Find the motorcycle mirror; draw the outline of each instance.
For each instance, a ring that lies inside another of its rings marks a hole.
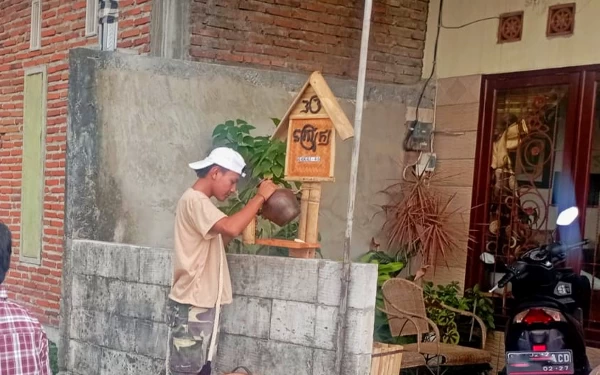
[[[575,221],[579,214],[579,209],[575,206],[568,208],[560,212],[556,221],[557,226],[567,226],[571,224]]]
[[[495,256],[492,254],[487,252],[483,252],[480,256],[480,260],[486,264],[495,264]]]

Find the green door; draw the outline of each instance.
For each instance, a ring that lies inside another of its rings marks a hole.
[[[42,246],[43,226],[44,167],[45,149],[46,74],[45,70],[26,72],[25,78],[24,89],[23,155],[22,170],[21,245],[21,259],[27,261],[38,263],[40,262]]]

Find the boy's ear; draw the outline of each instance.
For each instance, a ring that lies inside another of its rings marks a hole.
[[[211,169],[209,173],[210,177],[214,180],[215,180],[218,174],[221,170],[221,167],[214,165]]]

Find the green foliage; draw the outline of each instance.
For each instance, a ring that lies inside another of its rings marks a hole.
[[[423,288],[426,307],[428,316],[439,328],[442,342],[452,344],[458,344],[461,339],[459,327],[460,321],[458,314],[443,307],[441,304],[457,309],[474,313],[483,320],[488,328],[494,328],[493,303],[491,299],[483,295],[478,285],[472,289],[468,289],[463,296],[460,296],[460,288],[458,282],[453,282],[447,285],[437,285],[435,288],[432,282],[425,282]]]
[[[370,263],[378,265],[377,295],[376,300],[376,306],[380,308],[384,308],[384,302],[381,288],[384,282],[399,275],[406,265],[406,260],[402,258],[398,255],[400,252],[393,256],[381,251],[369,251],[357,260],[362,263]],[[377,309],[375,310],[374,340],[378,342],[396,344],[405,344],[414,340],[401,337],[392,337],[390,330],[389,323],[386,314]]]
[[[488,328],[494,328],[493,304],[492,300],[484,295],[478,285],[465,291],[464,296],[460,296],[460,288],[458,282],[453,282],[447,285],[439,285],[435,286],[430,282],[425,282],[423,287],[425,303],[428,317],[439,327],[442,343],[458,344],[462,340],[460,333],[464,323],[460,315],[445,308],[441,304],[457,309],[474,313],[483,320]],[[381,287],[385,281],[398,276],[405,267],[408,261],[401,256],[401,250],[392,256],[387,253],[378,251],[371,251],[358,258],[358,262],[378,264],[378,272],[376,304],[378,308],[384,308],[384,301]],[[386,314],[377,309],[375,313],[374,340],[378,342],[397,344],[405,344],[417,341],[416,336],[410,337],[392,337],[388,320]]]
[[[257,183],[262,179],[272,179],[274,183],[290,188],[291,186],[288,182],[284,180],[284,172],[286,148],[286,144],[279,140],[273,140],[268,136],[252,136],[250,132],[256,129],[253,125],[249,124],[244,120],[239,119],[235,121],[229,120],[224,123],[217,125],[213,132],[213,146],[217,147],[222,146],[229,147],[239,152],[247,163],[249,170],[250,168],[251,181]],[[273,118],[272,120],[276,125],[280,120]]]
[[[466,300],[469,311],[473,311],[475,306],[476,315],[482,319],[487,327],[491,329],[495,329],[494,318],[494,307],[493,300],[485,295],[481,289],[479,285],[475,285],[472,289],[467,289],[464,294],[464,299]]]
[[[260,181],[264,179],[272,179],[274,183],[287,188],[299,188],[299,186],[284,180],[284,173],[286,146],[284,142],[277,140],[273,140],[268,136],[254,136],[250,133],[257,128],[244,120],[238,119],[234,121],[230,120],[216,126],[212,135],[212,141],[214,148],[223,146],[231,148],[239,152],[247,163],[247,177],[242,188],[220,208],[226,215],[231,215],[241,210],[256,193]],[[257,236],[265,238],[297,239],[298,225],[297,220],[281,228],[273,223],[259,217],[257,221]],[[235,253],[256,253],[287,256],[288,250],[284,248],[274,248],[255,245],[243,245],[240,239],[234,239],[228,247],[228,251]],[[276,127],[281,120],[275,118],[270,118]]]
[[[50,341],[49,342],[49,360],[52,374],[56,375],[59,371],[58,364],[58,350],[57,346],[54,342]]]

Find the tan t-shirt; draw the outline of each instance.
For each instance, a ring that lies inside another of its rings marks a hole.
[[[226,216],[223,212],[219,210],[205,194],[190,188],[183,195],[178,202],[175,221],[173,271],[173,283],[169,298],[177,302],[203,308],[214,308],[217,300],[219,281],[219,272],[220,252],[225,252],[218,235],[209,232],[213,225]],[[225,255],[223,257],[223,285],[222,304],[230,304],[232,300],[232,291],[229,271]]]

